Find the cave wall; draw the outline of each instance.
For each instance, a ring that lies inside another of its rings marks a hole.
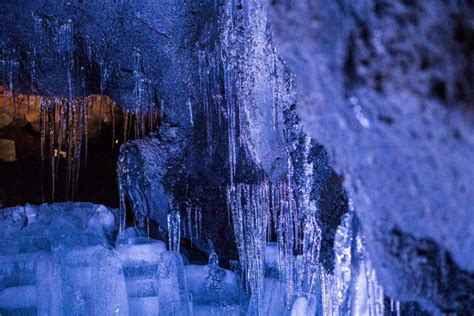
[[[472,162],[474,156],[473,41],[474,30],[473,21],[474,8],[471,1],[296,1],[277,0],[269,2],[269,13],[275,33],[277,46],[295,77],[301,118],[306,131],[325,146],[336,168],[345,178],[345,185],[355,206],[370,253],[381,281],[388,294],[402,300],[418,300],[436,311],[463,313],[473,309],[474,233],[472,208],[474,196],[472,189],[474,174]],[[460,277],[464,282],[452,282]]]

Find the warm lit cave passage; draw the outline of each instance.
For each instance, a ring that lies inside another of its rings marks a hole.
[[[474,195],[472,190],[474,150],[473,70],[474,6],[468,1],[276,1],[254,0],[155,1],[77,1],[1,0],[0,6],[0,315],[305,315],[474,315]]]
[[[0,165],[2,182],[0,186],[1,206],[6,207],[29,203],[34,204],[72,200],[85,201],[101,204],[117,208],[119,200],[116,166],[120,145],[125,141],[145,136],[159,125],[159,111],[139,113],[125,112],[106,96],[94,95],[73,100],[24,95],[14,95],[4,88],[0,101],[1,115],[0,136],[2,145],[0,149],[1,158]]]

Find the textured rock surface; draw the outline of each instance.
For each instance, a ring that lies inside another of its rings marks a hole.
[[[296,78],[301,116],[307,131],[327,148],[336,167],[343,175],[363,228],[374,263],[384,286],[389,294],[404,300],[415,299],[437,310],[464,312],[474,309],[472,294],[474,283],[474,195],[472,189],[474,178],[474,131],[473,66],[474,6],[468,1],[294,1],[278,0],[271,3],[269,8],[278,47]],[[451,283],[459,278],[465,281]]]

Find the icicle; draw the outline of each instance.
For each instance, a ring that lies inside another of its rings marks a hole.
[[[126,183],[125,179],[126,167],[125,160],[124,156],[120,156],[119,160],[117,164],[117,174],[119,190],[119,233],[121,236],[124,232],[126,224],[126,217],[127,213],[126,202]]]
[[[180,251],[180,234],[181,230],[180,221],[180,212],[178,211],[171,211],[167,216],[168,229],[169,249],[171,251]]]
[[[115,110],[116,106],[115,102],[111,102],[110,104],[110,108],[112,123],[112,148],[116,147],[115,146],[116,141],[115,138],[116,138],[115,133],[116,128],[115,117]]]
[[[352,223],[353,212],[351,210],[342,217],[341,224],[337,229],[335,234],[334,247],[335,262],[334,263],[334,279],[335,283],[334,290],[334,314],[340,314],[344,309],[344,304],[348,299],[348,289],[350,285],[351,275],[351,267]],[[350,206],[351,202],[349,202]]]
[[[37,58],[36,47],[33,47],[32,54],[30,62],[30,79],[31,89],[34,93],[36,91],[37,71],[37,67],[36,60]]]
[[[193,114],[191,99],[188,99],[187,103],[188,107],[188,109],[190,117],[190,122],[192,126],[194,125]]]
[[[219,264],[219,259],[214,246],[213,242],[209,239],[208,241],[209,249],[209,253],[208,264],[209,264],[211,268],[217,268]]]
[[[59,154],[55,148],[55,127],[56,119],[55,115],[56,105],[56,101],[48,106],[47,113],[48,126],[49,146],[50,148],[49,153],[51,172],[52,191],[51,198],[54,202],[55,196],[55,188],[56,172],[55,167],[56,163],[55,162],[56,158]]]
[[[128,133],[129,117],[129,112],[126,108],[124,111],[123,118],[123,142],[125,143],[127,141]]]
[[[84,144],[85,150],[84,165],[87,166],[88,150],[88,133],[89,115],[90,103],[91,99],[87,97],[86,96],[83,102],[84,110]]]
[[[72,19],[68,19],[67,22],[60,26],[58,37],[59,44],[58,49],[59,54],[62,56],[62,59],[66,68],[66,75],[68,84],[69,98],[71,101],[73,98],[73,90],[72,73],[74,65],[73,53],[74,51],[73,27],[73,23]]]
[[[400,316],[400,302],[398,301],[396,301],[392,298],[390,298],[390,311],[392,315],[395,314],[396,316]]]
[[[14,48],[12,51],[12,56],[9,58],[8,63],[8,86],[11,93],[14,94],[15,80],[15,70],[16,61],[13,59],[16,53]]]
[[[78,185],[82,156],[84,137],[87,146],[87,98],[81,98],[72,100],[55,98],[41,98],[40,107],[41,162],[49,161],[51,173],[52,189],[51,195],[53,200],[55,199],[57,174],[59,169],[59,161],[64,154],[63,149],[63,143],[66,147],[65,159],[67,159],[66,186],[65,190],[66,198],[70,197],[73,198],[76,193]],[[47,153],[45,148],[47,140],[50,148]]]
[[[143,96],[145,88],[144,85],[146,79],[142,71],[142,57],[140,49],[136,48],[135,47],[133,56],[134,64],[134,68],[133,72],[135,84],[134,88],[135,106],[136,110],[141,110],[144,104]]]
[[[102,128],[102,119],[103,103],[103,99],[104,99],[103,95],[99,95],[101,96],[98,96],[99,100],[99,122],[98,129],[101,130]]]
[[[66,127],[64,113],[64,102],[58,102],[58,107],[56,112],[58,112],[57,117],[57,145],[56,147],[59,155],[56,160],[56,170],[59,170],[60,152],[61,154],[62,146],[63,142],[66,137]],[[55,180],[56,182],[56,177]]]
[[[375,271],[372,267],[370,259],[367,253],[363,239],[359,234],[355,238],[355,248],[353,252],[351,278],[351,293],[350,312],[355,315],[365,315],[382,316],[384,313],[384,300],[383,288],[378,283]]]
[[[109,77],[109,73],[108,68],[104,61],[101,60],[99,63],[100,73],[100,92],[101,96],[103,96],[106,88],[107,82]]]
[[[236,166],[236,136],[237,138],[236,129],[236,121],[234,97],[233,86],[234,82],[233,71],[228,60],[227,54],[225,50],[221,48],[221,59],[223,64],[224,70],[224,78],[225,96],[227,107],[227,117],[228,151],[228,157],[230,173],[230,180],[231,186],[234,182]]]
[[[318,225],[314,217],[309,217],[305,219],[303,238],[303,259],[305,270],[305,274],[306,278],[305,283],[306,290],[308,297],[315,294],[314,289],[315,284],[317,276],[319,272],[319,259],[321,243],[321,230]]]
[[[258,185],[254,185],[238,184],[234,186],[229,186],[227,192],[228,206],[231,210],[234,226],[234,233],[243,271],[246,276],[247,284],[251,292],[251,304],[255,314],[261,314],[263,295],[264,261],[264,257],[266,241],[266,229],[270,211],[269,204],[269,185],[266,181]]]
[[[190,240],[191,246],[193,242],[193,231],[192,214],[192,207],[188,206],[186,210],[186,218],[188,232],[187,233],[188,237]]]
[[[198,220],[198,228],[197,239],[199,239],[201,237],[202,233],[202,212],[201,208],[197,207],[196,209]]]

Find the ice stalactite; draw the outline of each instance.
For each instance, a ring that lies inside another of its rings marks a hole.
[[[50,98],[42,97],[40,103],[41,162],[49,161],[51,173],[52,197],[53,201],[57,190],[55,188],[60,157],[67,159],[67,172],[65,193],[67,197],[73,198],[76,192],[82,156],[83,144],[85,140],[86,118],[87,106],[88,102],[87,98],[79,98],[74,100],[55,98]],[[49,145],[49,150],[45,149],[47,144]]]
[[[139,110],[125,108],[123,114],[123,136],[124,142],[132,138],[136,139],[143,138],[151,132],[155,130],[160,120],[160,112],[156,109],[152,108]],[[113,117],[113,118],[115,122],[115,117]]]
[[[74,34],[73,21],[69,18],[65,23],[60,26],[58,32],[58,53],[61,57],[63,64],[66,69],[66,76],[68,85],[69,99],[73,99],[73,80],[74,60],[73,56],[74,52]]]
[[[354,218],[354,212],[352,208],[344,215],[341,221],[341,225],[337,228],[334,245],[335,258],[333,275],[323,271],[322,278],[322,299],[324,315],[375,315],[379,316],[384,315],[384,293],[382,288],[377,279],[376,273],[373,267],[366,248],[363,236],[353,228]]]
[[[88,145],[90,135],[89,130],[99,121],[107,122],[113,124],[112,129],[115,130],[115,115],[121,116],[120,107],[116,106],[115,102],[104,96],[93,96],[70,99],[66,98],[46,97],[40,98],[39,107],[40,142],[41,160],[43,163],[43,168],[47,166],[51,173],[50,177],[52,190],[51,198],[53,201],[58,191],[56,185],[61,160],[65,158],[66,162],[65,198],[74,198],[77,188],[81,166],[82,164],[86,165],[89,150]],[[98,108],[102,102],[107,105],[109,110],[101,113]],[[17,95],[24,98],[29,105],[30,102],[30,96]],[[114,133],[112,141],[114,144],[119,142]],[[19,102],[19,106],[26,107],[25,102]],[[36,103],[37,96],[33,96],[33,103]]]
[[[153,131],[156,127],[163,114],[157,106],[155,101],[157,97],[153,86],[153,82],[148,78],[143,69],[143,58],[140,50],[136,48],[133,53],[134,67],[133,73],[134,83],[133,96],[134,94],[134,106],[124,108],[124,141],[128,139],[130,131],[133,129],[133,134],[136,139],[146,136],[148,132]]]
[[[100,70],[100,94],[103,95],[107,86],[107,84],[109,77],[109,71],[108,66],[104,60],[102,60],[99,62]]]
[[[270,202],[269,189],[269,185],[267,182],[257,185],[238,184],[229,187],[227,191],[228,206],[231,210],[234,226],[234,231],[241,264],[245,279],[251,293],[252,306],[257,310],[255,312],[258,316],[263,296],[264,257],[267,234],[267,223],[270,215],[269,208]]]
[[[260,315],[261,313],[264,285],[265,267],[264,269],[266,243],[271,235],[275,232],[278,243],[278,249],[279,257],[278,262],[281,278],[287,286],[287,299],[290,304],[293,294],[297,292],[299,275],[296,271],[298,263],[295,255],[302,246],[300,238],[301,226],[300,215],[293,197],[286,181],[273,184],[265,181],[259,184],[235,184],[228,187],[227,192],[228,207],[231,211],[235,236],[240,259],[241,268],[249,290],[251,294],[250,314]],[[308,242],[314,242],[314,238],[320,238],[317,231],[312,226],[313,234],[309,236]]]
[[[154,130],[161,119],[163,114],[163,109],[158,109],[158,108],[155,102],[156,97],[153,85],[151,81],[146,75],[143,69],[143,57],[140,49],[136,48],[133,53],[134,67],[133,71],[134,85],[133,94],[135,103],[133,107],[126,107],[124,110],[124,119],[123,123],[124,127],[123,132],[124,143],[129,137],[131,131],[136,139],[146,136],[149,132]]]
[[[400,306],[400,302],[393,299],[390,299],[390,312],[395,313],[396,316],[400,316],[401,311]]]
[[[190,99],[188,99],[187,104],[190,117],[190,121],[191,125],[195,125],[194,124],[193,112],[192,103]]]
[[[201,236],[202,224],[202,209],[197,206],[188,206],[186,209],[186,213],[185,222],[183,228],[183,236],[187,237],[191,242],[192,245],[193,240],[199,240]]]
[[[197,53],[199,63],[200,91],[202,97],[202,101],[203,111],[205,113],[206,125],[206,137],[209,155],[211,158],[213,153],[212,140],[212,136],[213,132],[212,127],[212,114],[211,109],[213,104],[212,89],[211,82],[210,84],[211,73],[215,71],[216,64],[214,58],[204,50],[198,50]]]
[[[291,161],[289,161],[288,180],[273,184],[266,181],[256,184],[239,184],[229,185],[227,189],[227,199],[232,218],[237,247],[244,278],[251,294],[249,314],[262,315],[261,310],[264,286],[265,246],[274,232],[277,238],[279,278],[286,286],[286,309],[295,313],[303,312],[307,315],[384,315],[384,294],[373,268],[360,231],[353,229],[354,213],[353,207],[342,217],[340,226],[336,230],[334,245],[334,268],[331,273],[321,264],[320,257],[322,238],[322,231],[317,221],[319,210],[310,198],[310,183],[302,183],[297,195],[289,184],[294,175]],[[303,163],[303,173],[306,178],[312,177],[312,167],[310,163]],[[306,160],[308,155],[304,154],[302,158]]]
[[[235,44],[236,36],[234,33],[234,24],[233,1],[225,1],[225,6],[221,9],[224,11],[218,22],[218,27],[223,30],[221,36],[216,38],[210,43],[205,41],[201,42],[196,45],[196,53],[199,64],[199,79],[200,84],[199,89],[202,100],[202,111],[205,117],[206,137],[208,153],[212,161],[216,148],[214,146],[218,132],[222,128],[227,128],[228,161],[230,172],[229,171],[230,182],[234,184],[235,176],[235,171],[237,162],[239,135],[239,107],[237,94],[238,64],[238,60],[239,52]]]
[[[236,175],[237,157],[237,151],[238,147],[237,138],[240,133],[240,129],[238,117],[240,111],[238,111],[238,100],[235,94],[236,76],[236,69],[238,52],[234,44],[235,34],[233,34],[234,26],[234,22],[233,1],[226,1],[224,7],[224,14],[221,23],[224,31],[221,39],[222,43],[217,56],[219,56],[221,61],[224,73],[223,78],[226,104],[227,106],[227,123],[228,145],[229,168],[230,180],[231,185],[233,185]]]
[[[178,253],[180,249],[181,231],[181,216],[179,211],[172,211],[167,215],[168,233],[168,242],[169,250],[172,251],[178,251]]]
[[[341,225],[337,228],[335,236],[334,245],[335,260],[334,265],[334,292],[333,294],[335,298],[334,311],[335,314],[340,314],[341,311],[347,303],[348,292],[351,278],[351,257],[352,231],[353,210],[351,210],[344,215],[341,221]]]
[[[20,64],[18,59],[16,50],[13,48],[9,49],[2,49],[2,57],[0,60],[0,64],[2,71],[2,82],[4,83],[3,90],[5,112],[8,105],[9,104],[14,106],[16,111],[17,103],[15,91],[18,80]]]

